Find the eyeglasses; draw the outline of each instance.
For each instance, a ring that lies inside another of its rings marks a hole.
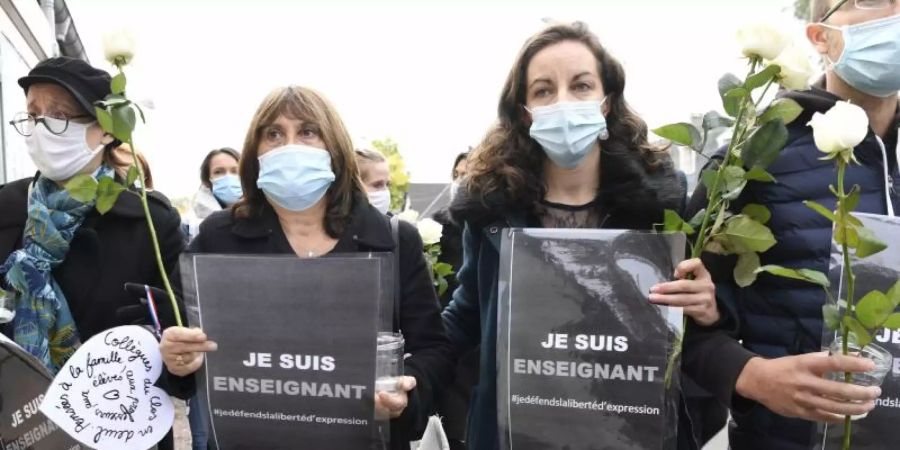
[[[854,5],[856,9],[865,10],[878,10],[890,8],[895,4],[896,0],[854,0]],[[851,0],[840,0],[827,12],[821,20],[821,22],[825,22],[829,18]]]
[[[68,129],[69,124],[72,119],[76,119],[91,118],[92,116],[85,114],[76,116],[57,118],[59,117],[38,116],[25,112],[21,112],[16,114],[9,124],[13,126],[20,135],[28,137],[32,135],[37,123],[42,123],[49,132],[55,135],[60,135]]]

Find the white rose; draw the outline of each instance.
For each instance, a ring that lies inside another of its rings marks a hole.
[[[397,215],[398,218],[413,224],[417,221],[419,217],[419,213],[416,211],[411,209],[407,209]]]
[[[827,154],[829,159],[840,156],[847,162],[853,160],[853,149],[863,141],[868,133],[869,127],[868,116],[861,107],[844,101],[839,101],[825,114],[815,113],[808,125],[813,128],[815,142],[820,151]]]
[[[105,57],[107,61],[114,65],[128,65],[134,56],[136,43],[132,34],[125,29],[121,29],[105,34],[102,39]]]
[[[779,84],[788,89],[797,90],[804,90],[809,88],[809,80],[814,74],[814,69],[810,61],[809,55],[801,49],[792,45],[784,49],[780,55],[768,64],[780,66],[781,71],[777,78]]]
[[[789,43],[788,37],[776,27],[767,23],[753,23],[740,28],[737,32],[737,40],[741,47],[743,55],[749,58],[757,57],[762,59],[771,60],[777,57]]]
[[[417,227],[424,245],[430,245],[439,243],[442,235],[443,226],[437,222],[429,218],[426,218],[417,223]]]

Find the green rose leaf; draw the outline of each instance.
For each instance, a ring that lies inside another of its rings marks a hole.
[[[446,279],[442,277],[440,277],[435,283],[437,287],[437,292],[439,296],[442,296],[447,291],[448,287],[448,283]]]
[[[139,178],[139,174],[137,166],[133,165],[129,168],[126,179],[126,186],[133,186],[135,182]]]
[[[718,88],[720,96],[724,97],[725,94],[733,89],[743,86],[742,80],[735,75],[730,73],[729,73],[722,76],[718,81]]]
[[[99,107],[95,107],[95,113],[97,117],[98,122],[105,133],[113,134],[114,130],[113,118],[107,109]]]
[[[678,213],[672,210],[666,209],[664,212],[664,222],[663,230],[666,232],[682,232],[688,235],[693,234],[695,230],[687,223],[682,219]]]
[[[859,241],[858,233],[856,227],[850,223],[846,228],[838,225],[834,227],[834,238],[835,242],[841,245],[845,244],[850,248],[857,248]],[[836,218],[836,222],[839,224],[841,217],[839,214]]]
[[[714,186],[717,175],[717,170],[707,169],[702,171],[701,176],[701,180],[702,184],[706,187],[708,196],[711,193]]]
[[[712,215],[714,222],[710,232],[711,235],[718,234],[720,230],[725,221],[734,215],[721,207],[719,212]]]
[[[757,167],[765,168],[775,161],[787,143],[788,137],[788,131],[782,120],[774,120],[764,124],[753,133],[741,151],[741,158],[744,162],[746,167],[752,168]]]
[[[766,272],[774,275],[809,282],[823,287],[827,287],[831,284],[824,273],[807,269],[801,269],[797,270],[775,265],[767,265],[759,268],[757,272]]]
[[[825,304],[822,309],[823,317],[825,324],[829,330],[836,330],[840,327],[841,320],[839,308],[833,304]]]
[[[736,166],[728,166],[723,169],[722,176],[722,197],[727,200],[733,200],[738,198],[747,183],[745,176],[746,173],[743,168]]]
[[[847,327],[856,337],[857,344],[861,347],[865,347],[872,342],[872,337],[866,328],[856,319],[850,316],[845,316],[843,319],[843,325]]]
[[[827,208],[820,204],[814,201],[809,200],[803,202],[805,206],[817,212],[821,215],[827,218],[834,223],[835,220],[835,216],[833,212]]]
[[[864,258],[879,253],[887,248],[887,244],[878,238],[871,229],[864,227],[859,227],[856,229],[859,241],[856,247],[856,256],[859,258]]]
[[[66,183],[65,188],[71,197],[80,202],[85,203],[90,203],[97,197],[98,182],[92,175],[78,175]]]
[[[723,241],[724,237],[718,236],[720,237],[715,237],[710,240],[708,240],[703,249],[703,251],[714,254],[721,255],[726,255],[734,253],[728,249]]]
[[[893,306],[895,308],[900,305],[900,281],[897,281],[886,293],[886,295]]]
[[[737,117],[741,107],[748,97],[749,93],[746,89],[739,87],[727,92],[723,97],[723,105],[726,112],[733,117]]]
[[[871,291],[858,301],[855,310],[855,314],[860,323],[867,328],[872,329],[878,327],[887,320],[888,317],[894,312],[894,308],[887,296],[883,293],[879,291]]]
[[[438,275],[444,277],[449,276],[453,274],[453,270],[451,265],[446,263],[440,263],[440,262],[434,265],[434,272]]]
[[[883,328],[891,330],[900,330],[900,313],[892,313],[888,318],[883,324]]]
[[[688,223],[688,225],[694,228],[699,228],[702,224],[703,218],[706,212],[705,208],[699,211],[692,217]]]
[[[776,119],[780,119],[786,125],[791,123],[799,117],[803,110],[802,106],[794,100],[786,98],[781,98],[774,101],[765,111],[759,119],[760,123],[766,123]]]
[[[122,192],[125,191],[125,187],[115,182],[111,177],[101,177],[97,189],[97,202],[96,209],[102,214],[104,214],[111,210],[117,199]]]
[[[739,255],[738,260],[733,272],[735,281],[739,287],[746,287],[752,284],[757,279],[757,270],[760,266],[760,260],[758,254],[753,252],[749,253],[743,253]]]
[[[776,179],[762,167],[754,167],[745,173],[745,177],[748,181],[752,181],[767,182],[771,183],[776,181]]]
[[[130,104],[132,102],[123,95],[119,94],[109,94],[102,102],[108,107],[117,106]]]
[[[773,246],[777,242],[769,228],[762,224],[745,215],[737,215],[725,222],[723,233],[731,247],[736,253],[764,252]]]
[[[736,76],[732,74],[727,74],[719,79],[718,84],[718,88],[720,97],[723,101],[723,105],[726,101],[726,94],[731,91],[737,88],[740,88],[743,84],[742,80]],[[735,116],[729,112],[730,116],[735,117]],[[727,112],[727,106],[726,109]]]
[[[113,77],[111,83],[111,90],[113,94],[121,95],[124,94],[126,86],[126,78],[124,73],[120,73]]]
[[[142,109],[137,103],[133,103],[133,105],[138,112],[140,116],[141,120],[142,123],[146,123],[145,115]]]
[[[855,210],[858,205],[860,200],[861,190],[859,185],[854,185],[850,192],[847,196],[845,207],[845,212],[849,213]]]
[[[769,221],[771,217],[771,213],[768,208],[762,205],[756,204],[748,204],[742,209],[741,213],[750,217],[761,224],[765,224]]]
[[[118,139],[123,142],[129,142],[131,139],[133,130],[135,129],[136,119],[134,109],[129,106],[120,106],[122,107],[117,107],[112,110],[113,127],[114,131],[112,134]]]
[[[729,127],[733,126],[735,122],[733,119],[722,116],[716,111],[709,111],[704,116],[702,120],[702,128],[707,131],[725,127]]]
[[[830,283],[826,275],[822,272],[809,269],[799,269],[798,271],[806,280],[810,282],[826,288],[830,286]]]
[[[776,77],[781,71],[780,66],[774,64],[767,67],[763,70],[749,77],[743,86],[749,91],[752,91],[765,85]]]
[[[695,128],[692,124],[686,123],[669,124],[651,131],[660,137],[671,141],[677,144],[693,148],[702,141],[700,131]]]

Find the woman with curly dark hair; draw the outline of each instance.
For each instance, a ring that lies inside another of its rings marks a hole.
[[[527,40],[508,76],[500,97],[497,123],[469,159],[468,183],[450,209],[456,222],[466,224],[463,238],[464,260],[458,275],[460,285],[442,316],[449,336],[459,352],[481,345],[481,370],[469,412],[468,448],[478,450],[498,448],[496,370],[497,296],[500,231],[512,227],[647,229],[662,221],[665,208],[679,210],[684,206],[685,192],[666,152],[648,144],[647,126],[629,107],[624,97],[625,79],[623,68],[604,48],[595,36],[582,23],[552,25]],[[699,260],[690,260],[679,264],[675,276],[681,280],[654,286],[649,301],[679,307],[697,323],[708,325],[719,320],[712,280]]]

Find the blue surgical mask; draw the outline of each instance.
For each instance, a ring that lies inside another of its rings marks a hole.
[[[265,194],[269,200],[290,211],[303,211],[309,209],[321,200],[335,179],[330,152],[322,149],[303,145],[286,145],[270,151],[259,158],[260,168],[257,185]]]
[[[832,66],[834,71],[849,85],[860,91],[873,96],[882,98],[894,96],[900,91],[900,14],[884,18],[855,25],[839,27],[843,34],[844,48],[842,55]],[[829,28],[837,28],[823,23]]]
[[[212,187],[212,191],[216,199],[227,206],[230,206],[237,202],[243,195],[240,179],[237,175],[228,174],[214,179],[211,181]]]
[[[577,167],[590,153],[598,139],[608,139],[607,123],[602,112],[602,105],[604,101],[588,101],[562,102],[529,110],[532,116],[532,124],[530,128],[530,136],[541,145],[548,157],[558,166],[569,169]]]

